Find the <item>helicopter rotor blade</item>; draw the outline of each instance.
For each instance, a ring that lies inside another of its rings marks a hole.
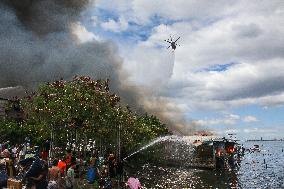
[[[179,36],[174,42],[177,42],[180,38]]]
[[[172,46],[171,45],[166,48],[168,49]]]
[[[170,34],[171,43],[173,40],[171,35]]]
[[[163,40],[166,42],[171,43],[169,40]]]

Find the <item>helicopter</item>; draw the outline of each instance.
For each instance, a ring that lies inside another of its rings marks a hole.
[[[177,46],[181,46],[180,45],[176,43],[180,38],[179,36],[175,41],[174,41],[171,35],[170,34],[170,39],[164,40],[166,42],[170,43],[170,46],[167,47],[168,50],[170,47],[174,50],[175,50]]]

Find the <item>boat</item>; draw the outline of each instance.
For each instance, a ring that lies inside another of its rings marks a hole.
[[[195,167],[205,168],[204,167],[205,164],[207,168],[216,169],[233,169],[236,167],[238,158],[237,158],[240,154],[240,146],[235,140],[223,138],[214,138],[216,139],[206,140],[208,141],[203,141],[200,145],[196,146],[195,152],[193,160]]]
[[[260,152],[260,150],[259,145],[255,144],[253,147],[252,149],[251,147],[251,152]]]

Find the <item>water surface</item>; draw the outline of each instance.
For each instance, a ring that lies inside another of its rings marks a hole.
[[[135,173],[145,188],[199,188],[207,188],[205,189],[213,188],[224,189],[228,188],[261,189],[278,189],[284,188],[284,153],[282,150],[284,147],[284,141],[271,141],[267,142],[244,142],[243,145],[247,148],[252,148],[257,143],[260,147],[261,152],[251,152],[247,151],[241,161],[240,166],[237,170],[224,172],[212,170],[206,170],[194,169],[183,166],[182,162],[177,166],[158,166],[146,163]]]

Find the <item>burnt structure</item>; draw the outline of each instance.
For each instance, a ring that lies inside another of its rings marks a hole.
[[[219,139],[216,139],[208,141],[206,141],[196,147],[194,158],[196,162],[200,162],[201,164],[205,164],[207,168],[218,169],[233,169],[236,167],[238,158],[240,154],[240,147],[238,143],[234,140],[223,138]]]

